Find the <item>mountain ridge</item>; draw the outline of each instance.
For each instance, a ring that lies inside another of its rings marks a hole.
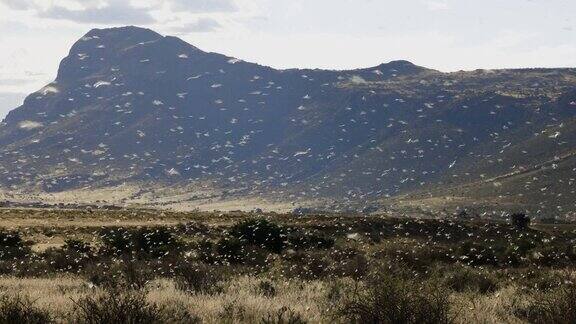
[[[92,30],[73,45],[68,56],[62,60],[55,81],[27,97],[23,105],[10,112],[0,128],[0,183],[5,188],[24,188],[31,192],[60,192],[82,188],[106,188],[125,183],[136,183],[151,190],[157,187],[208,188],[222,196],[253,197],[272,197],[286,201],[329,199],[350,204],[357,203],[384,202],[389,198],[420,192],[431,194],[446,192],[438,189],[476,183],[479,177],[495,177],[508,173],[520,164],[537,165],[554,157],[558,150],[567,154],[572,151],[573,128],[565,128],[547,142],[561,146],[533,146],[534,133],[547,134],[561,125],[571,125],[576,111],[576,69],[482,70],[446,73],[424,68],[402,60],[357,70],[276,69],[201,50],[179,39],[136,27]],[[564,196],[560,202],[543,197],[551,204],[574,207]],[[506,198],[520,204],[523,200],[510,193]]]

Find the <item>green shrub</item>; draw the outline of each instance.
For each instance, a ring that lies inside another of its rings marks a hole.
[[[546,291],[561,287],[567,282],[571,282],[572,278],[569,272],[561,272],[546,270],[529,270],[523,273],[515,274],[517,277],[517,284],[523,287],[531,290],[542,291]]]
[[[41,254],[41,255],[48,266],[53,270],[60,272],[64,272],[77,273],[86,266],[86,264],[90,261],[90,257],[86,254],[80,253],[73,250],[56,248],[49,248]]]
[[[193,245],[193,249],[196,251],[196,255],[197,259],[205,263],[212,264],[217,261],[217,253],[215,250],[215,244],[208,240],[202,240],[197,242]]]
[[[245,248],[244,241],[234,237],[224,237],[218,241],[216,248],[218,254],[220,259],[233,264],[240,263],[244,262],[245,252]]]
[[[339,262],[334,262],[332,272],[336,277],[348,277],[352,278],[356,280],[360,280],[364,278],[367,274],[369,270],[369,266],[368,261],[363,254],[357,254],[346,260],[343,260]]]
[[[100,231],[100,236],[102,240],[103,245],[101,253],[109,254],[118,255],[130,253],[134,250],[132,240],[132,233],[124,228],[107,228]]]
[[[161,227],[156,228],[143,228],[136,230],[129,230],[121,228],[103,230],[100,235],[103,242],[102,253],[115,255],[130,254],[138,255],[140,257],[162,257],[171,253],[175,254],[181,252],[181,244],[172,233],[167,228]]]
[[[24,257],[30,253],[30,247],[26,246],[19,233],[17,232],[0,232],[0,260],[7,260]]]
[[[310,233],[305,233],[298,231],[290,233],[287,237],[287,240],[290,247],[294,248],[296,250],[316,248],[319,249],[331,249],[334,245],[334,239]]]
[[[167,228],[161,227],[156,228],[147,228],[139,229],[133,236],[135,251],[138,253],[146,253],[156,257],[165,256],[171,253],[179,253],[181,246],[174,235]]]
[[[251,219],[242,221],[233,225],[230,231],[230,235],[251,244],[259,246],[275,253],[280,253],[285,245],[283,232],[281,227],[265,219],[259,218],[261,219]]]
[[[465,241],[467,242],[462,243],[458,249],[458,253],[461,261],[466,264],[475,266],[486,265],[496,265],[499,263],[499,259],[497,255],[497,250],[492,246],[478,243],[470,241]]]

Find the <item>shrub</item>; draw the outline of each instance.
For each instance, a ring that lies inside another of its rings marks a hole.
[[[245,252],[244,242],[238,238],[232,237],[224,237],[217,242],[216,250],[220,258],[221,259],[228,262],[233,264],[240,263],[244,260]]]
[[[559,272],[555,271],[539,270],[533,271],[527,270],[529,271],[515,275],[519,278],[518,284],[524,288],[531,289],[539,291],[545,291],[560,287],[566,283],[571,281],[572,279],[569,272]]]
[[[253,244],[267,249],[272,252],[279,253],[283,250],[284,244],[283,233],[281,227],[265,219],[251,219],[242,221],[233,225],[230,231],[231,235],[250,244]]]
[[[52,270],[76,273],[82,269],[86,264],[89,259],[88,255],[71,250],[67,249],[53,248],[49,248],[41,254],[46,263]]]
[[[47,311],[38,308],[34,306],[34,302],[27,297],[19,295],[4,295],[0,297],[0,323],[44,324],[53,322],[51,317]]]
[[[331,249],[334,245],[334,239],[310,233],[294,232],[289,234],[287,240],[289,245],[293,248],[297,250],[304,249],[316,248],[321,249]]]
[[[104,268],[103,266],[94,266],[88,267],[85,271],[87,280],[96,286],[111,290],[126,289],[143,289],[147,283],[154,278],[152,270],[147,267],[141,265],[135,261],[125,260],[124,262],[112,265],[108,268]]]
[[[215,263],[217,260],[217,256],[215,250],[215,244],[208,240],[202,240],[194,244],[194,247],[193,247],[196,252],[197,259],[203,262],[211,264]]]
[[[262,318],[261,323],[264,324],[305,324],[306,322],[301,316],[293,311],[287,307],[281,307],[278,311],[274,312],[269,312],[266,316]]]
[[[350,322],[359,323],[381,323],[386,324],[405,323],[409,324],[424,323],[449,323],[453,322],[450,316],[450,305],[446,291],[437,286],[404,279],[388,273],[382,273],[368,281],[364,290],[343,303],[337,314]]]
[[[470,241],[467,241],[462,243],[458,249],[458,253],[462,261],[467,264],[476,266],[483,265],[497,265],[499,260],[495,252],[495,249],[491,246]]]
[[[100,235],[103,242],[103,252],[107,254],[119,255],[126,254],[135,254],[139,256],[161,257],[167,255],[172,252],[176,253],[181,251],[181,245],[172,233],[167,228],[161,227],[156,228],[143,228],[135,231],[121,228],[103,230]]]
[[[224,272],[221,268],[214,266],[208,266],[200,264],[186,264],[177,268],[175,283],[177,289],[191,293],[201,293],[210,294],[219,292],[222,290],[219,284],[224,278]]]
[[[100,236],[102,240],[103,246],[103,253],[109,254],[118,255],[129,253],[133,250],[132,237],[131,233],[127,230],[122,228],[111,228],[109,229],[104,229],[100,232]]]
[[[182,223],[177,225],[175,230],[176,230],[181,233],[183,233],[187,235],[191,235],[195,236],[200,235],[205,235],[209,233],[210,232],[210,228],[205,224],[200,222],[192,221],[188,221],[190,222]]]
[[[269,281],[260,281],[257,288],[258,292],[263,296],[270,298],[276,296],[277,292],[275,286]]]
[[[66,250],[84,254],[90,254],[92,249],[89,243],[86,243],[80,240],[72,239],[67,239],[63,247]]]
[[[40,254],[51,269],[58,271],[70,272],[77,273],[87,265],[91,261],[92,254],[90,245],[78,240],[71,239],[67,240],[62,248],[50,248]]]
[[[330,274],[330,265],[331,267],[330,259],[324,254],[314,251],[305,252],[297,251],[296,253],[284,255],[283,272],[288,278],[295,278],[307,280],[311,280],[324,278]]]
[[[463,268],[448,272],[448,274],[444,276],[443,282],[446,287],[457,292],[461,292],[470,291],[482,293],[482,294],[495,292],[498,287],[496,280],[486,273],[469,268]]]
[[[165,321],[167,316],[163,311],[163,309],[154,304],[148,303],[143,292],[128,290],[111,290],[97,296],[88,296],[74,302],[74,322],[79,323],[93,324],[108,323],[160,323]]]
[[[0,260],[8,260],[22,257],[28,255],[30,251],[29,247],[25,245],[23,240],[18,232],[0,232]]]
[[[245,321],[246,313],[246,309],[243,305],[239,304],[237,300],[234,300],[227,302],[222,306],[222,310],[218,313],[218,317],[221,323],[240,323]]]
[[[534,295],[531,304],[527,307],[517,311],[518,315],[531,323],[548,323],[553,324],[576,323],[576,286],[570,284],[550,291],[546,293],[538,293]]]
[[[167,228],[160,227],[150,229],[146,228],[140,229],[133,235],[135,251],[139,253],[146,253],[156,257],[165,256],[172,252],[173,253],[179,252],[181,246],[175,237]]]
[[[530,219],[526,214],[522,213],[515,213],[510,216],[510,219],[513,226],[519,230],[523,230],[527,229],[529,225],[531,220]]]
[[[333,274],[340,277],[350,277],[356,280],[360,280],[364,278],[367,274],[369,270],[369,266],[368,261],[365,256],[361,254],[357,254],[349,259],[340,261],[333,264]]]

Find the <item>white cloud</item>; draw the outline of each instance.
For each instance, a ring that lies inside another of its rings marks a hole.
[[[70,9],[66,7],[56,5],[38,13],[38,17],[45,18],[67,20],[82,23],[109,24],[137,24],[146,25],[156,22],[150,12],[150,8],[144,8],[132,6],[129,1],[121,0],[109,0],[104,7],[90,7],[79,9]]]
[[[391,60],[406,59],[423,66],[448,71],[481,68],[544,66],[576,66],[576,46],[573,41],[576,35],[575,1],[476,0],[292,0],[288,1],[270,0],[45,0],[0,0],[0,41],[4,49],[0,53],[0,92],[32,93],[53,80],[60,60],[66,55],[71,45],[91,28],[136,24],[145,26],[166,35],[176,34],[204,50],[218,52],[249,61],[280,68],[292,67],[342,69],[374,66]],[[23,71],[41,72],[41,75],[26,75]]]
[[[185,34],[193,32],[209,32],[216,31],[223,26],[216,20],[208,17],[204,17],[200,18],[194,22],[186,24],[182,26],[178,26],[171,29],[174,33],[181,34]]]
[[[451,7],[449,5],[446,1],[432,0],[428,0],[424,2],[424,3],[429,10],[434,11],[440,11],[447,10]]]
[[[6,6],[11,9],[16,10],[25,10],[30,9],[33,5],[33,1],[27,0],[0,0],[0,3]]]
[[[238,10],[238,9],[234,0],[169,0],[174,11],[183,11],[197,13],[224,12],[229,12]]]
[[[122,0],[104,0],[100,1],[94,0],[61,0],[57,1],[33,0],[0,0],[0,4],[11,10],[20,11],[31,11],[39,18],[70,21],[86,24],[118,24],[125,25],[129,24],[150,25],[157,22],[152,12],[165,8],[169,8],[167,13],[171,16],[177,16],[183,13],[199,14],[206,13],[230,13],[238,10],[235,0],[142,0],[138,1]],[[208,24],[206,20],[199,20],[198,24],[200,29],[209,29],[213,27],[213,23]]]

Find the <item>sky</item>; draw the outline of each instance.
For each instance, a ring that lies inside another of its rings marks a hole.
[[[394,60],[408,60],[418,65],[447,72],[462,70],[534,67],[576,67],[576,0],[570,0],[88,0],[0,0],[0,118],[21,103],[26,94],[36,91],[55,77],[60,60],[66,56],[71,45],[91,29],[129,25],[147,27],[163,34],[177,36],[202,49],[277,68],[309,68],[348,69],[374,66]]]

